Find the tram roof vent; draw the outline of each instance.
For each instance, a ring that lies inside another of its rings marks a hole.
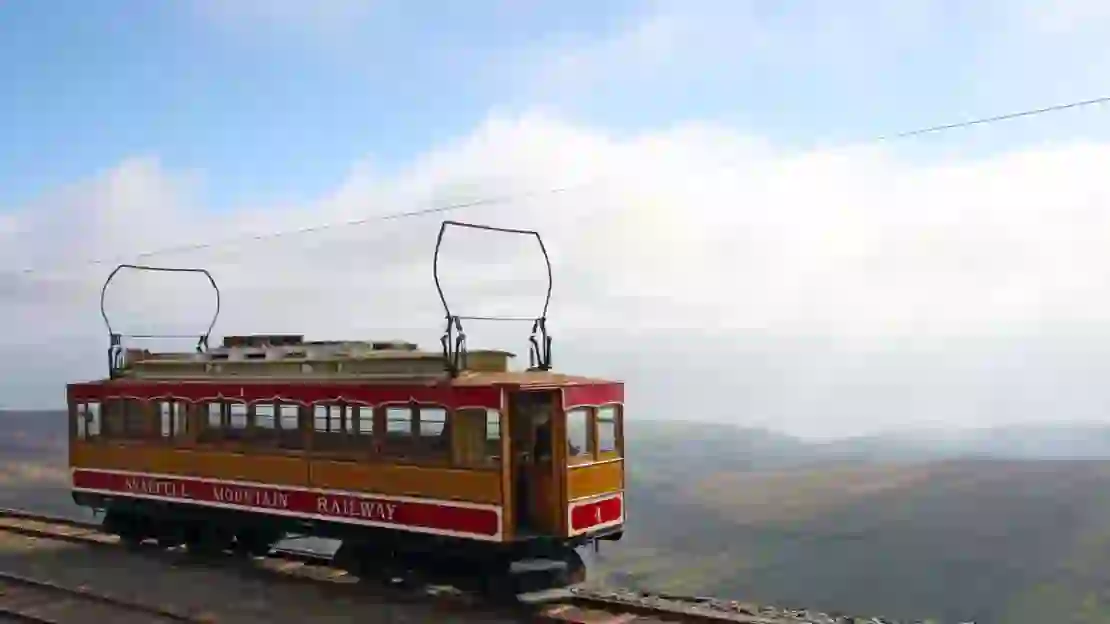
[[[227,348],[242,347],[251,347],[262,348],[270,346],[291,346],[304,344],[304,336],[292,334],[255,334],[251,335],[241,335],[225,336],[223,340],[223,347]]]

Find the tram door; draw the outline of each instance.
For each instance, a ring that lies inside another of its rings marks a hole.
[[[510,437],[514,494],[514,507],[517,533],[523,535],[554,535],[558,529],[559,516],[557,472],[554,461],[553,430],[556,409],[559,399],[558,393],[551,391],[519,391],[511,394],[509,403],[510,425]]]

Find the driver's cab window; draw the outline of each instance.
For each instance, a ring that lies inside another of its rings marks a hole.
[[[566,411],[567,453],[568,460],[576,460],[581,461],[586,458],[591,458],[592,454],[590,449],[589,420],[590,413],[588,408],[580,407]]]

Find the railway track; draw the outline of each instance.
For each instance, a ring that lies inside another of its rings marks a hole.
[[[80,587],[74,588],[62,586],[51,582],[8,573],[0,572],[0,619],[31,624],[63,624],[91,622],[107,622],[123,624],[200,623],[206,620],[159,607],[142,604],[95,592]]]
[[[688,602],[666,601],[674,604],[600,596],[587,591],[573,588],[565,592],[553,592],[547,598],[528,605],[487,605],[463,595],[438,588],[418,588],[402,585],[395,588],[375,588],[387,593],[390,600],[409,602],[435,600],[449,603],[447,608],[479,612],[509,614],[518,621],[551,624],[646,624],[657,622],[700,624],[729,622],[743,624],[798,624],[807,620],[766,617],[716,609]],[[97,523],[16,509],[0,509],[0,531],[38,538],[102,547],[124,547],[115,536],[104,533]],[[337,580],[346,574],[330,568],[331,559],[328,555],[279,547],[259,560],[264,564],[251,570],[269,575],[280,575],[283,579],[318,583]],[[148,608],[147,619],[107,619],[102,622],[196,622],[216,620],[186,619],[193,616],[175,614],[158,616]],[[92,598],[82,590],[51,589],[39,588],[40,593],[53,591],[56,596],[69,591],[67,600],[100,600],[101,608],[109,608],[109,597]],[[66,623],[79,620],[23,618],[14,621]],[[151,546],[148,553],[166,556],[165,550]],[[302,575],[303,568],[330,572]],[[16,617],[0,609],[0,623],[7,617]],[[98,621],[92,617],[85,617],[78,621]],[[138,612],[133,609],[131,617],[138,617]],[[0,575],[0,588],[6,587]],[[147,608],[133,605],[137,610]]]

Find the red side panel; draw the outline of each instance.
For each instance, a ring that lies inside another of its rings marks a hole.
[[[469,407],[501,409],[500,389],[495,387],[454,387],[447,385],[358,385],[283,383],[254,383],[248,384],[228,383],[167,381],[162,382],[87,383],[71,384],[69,390],[71,400],[102,400],[108,398],[132,398],[145,400],[171,397],[192,402],[223,399],[249,402],[281,400],[305,404],[321,401],[342,400],[372,404],[417,402],[427,404],[433,404],[455,409]]]
[[[624,403],[624,383],[615,382],[575,386],[567,386],[563,388],[564,404],[564,409],[580,406],[594,406],[613,403]]]

